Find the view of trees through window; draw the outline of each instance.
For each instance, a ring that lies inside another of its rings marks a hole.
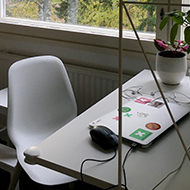
[[[5,10],[4,12],[6,17],[11,17],[25,19],[37,20],[51,22],[64,23],[81,25],[97,27],[103,27],[107,28],[118,29],[119,23],[119,0],[6,0]],[[156,20],[156,6],[152,5],[127,4],[127,7],[130,14],[137,29],[144,32],[155,32]],[[131,30],[130,24],[124,11],[124,30]],[[152,2],[156,2],[156,0],[135,0],[137,1]]]

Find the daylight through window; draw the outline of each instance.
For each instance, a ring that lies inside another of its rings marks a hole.
[[[10,18],[14,18],[36,20],[57,23],[69,24],[85,26],[91,26],[101,28],[118,29],[119,23],[119,0],[31,0],[5,0],[4,11],[4,17]],[[128,4],[127,7],[129,11],[137,30],[142,32],[155,33],[156,29],[156,5],[148,5]],[[132,29],[126,15],[124,15],[124,30],[132,30]],[[156,2],[156,0],[140,0],[146,2]]]

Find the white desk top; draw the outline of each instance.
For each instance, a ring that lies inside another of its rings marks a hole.
[[[80,166],[82,161],[87,158],[104,159],[111,157],[114,152],[105,152],[92,142],[89,132],[88,123],[92,121],[117,107],[118,103],[118,91],[115,90],[103,99],[66,125],[37,146],[40,151],[40,156],[32,158],[34,162],[56,170],[79,179],[80,179]],[[130,154],[125,164],[127,179],[127,186],[132,190],[150,190],[164,177],[179,166],[184,155],[184,151],[174,128],[172,127],[157,139],[153,143],[149,148],[145,149],[139,148]],[[104,188],[111,186],[112,184],[117,185],[118,159],[116,158],[113,160],[104,164],[93,162],[89,162],[84,165],[84,181],[95,185]],[[183,166],[178,173],[174,174],[161,184],[157,189],[168,190],[180,189],[185,190],[190,189],[190,171],[188,159],[186,158]],[[143,71],[124,84],[123,89],[133,86],[139,85],[143,86],[144,91],[148,92],[157,89],[149,70],[143,70]],[[185,77],[179,86],[168,86],[161,84],[163,90],[178,91],[190,96],[189,78]],[[187,146],[190,146],[189,114],[182,119],[178,123],[183,137]],[[123,158],[129,148],[127,144],[123,144]]]
[[[1,114],[5,114],[6,116],[7,110],[7,97],[8,99],[7,94],[7,88],[6,88],[2,90],[0,90],[0,112]]]

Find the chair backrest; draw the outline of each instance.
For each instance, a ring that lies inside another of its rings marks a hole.
[[[61,60],[53,56],[38,56],[36,57],[30,58],[15,62],[9,69],[8,96],[8,133],[11,140],[16,147],[23,146],[24,142],[26,147],[28,146],[35,145],[34,142],[38,143],[63,126],[77,115],[77,108],[72,88],[66,71],[64,65]],[[33,144],[30,143],[31,140]]]

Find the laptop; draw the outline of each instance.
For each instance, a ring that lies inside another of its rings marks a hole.
[[[165,105],[162,100],[152,100],[150,97],[141,96],[133,100],[131,100],[122,106],[122,137],[124,141],[129,141],[135,142],[145,147],[149,146],[155,138],[156,138],[174,124],[172,121]],[[118,119],[119,112],[118,114],[118,109],[115,109],[110,112],[95,120],[89,123],[90,127],[100,126],[101,125],[107,127],[113,131],[114,133],[118,135],[118,123],[119,117]],[[176,122],[184,116],[190,111],[187,107],[174,103],[168,103],[169,106]]]

